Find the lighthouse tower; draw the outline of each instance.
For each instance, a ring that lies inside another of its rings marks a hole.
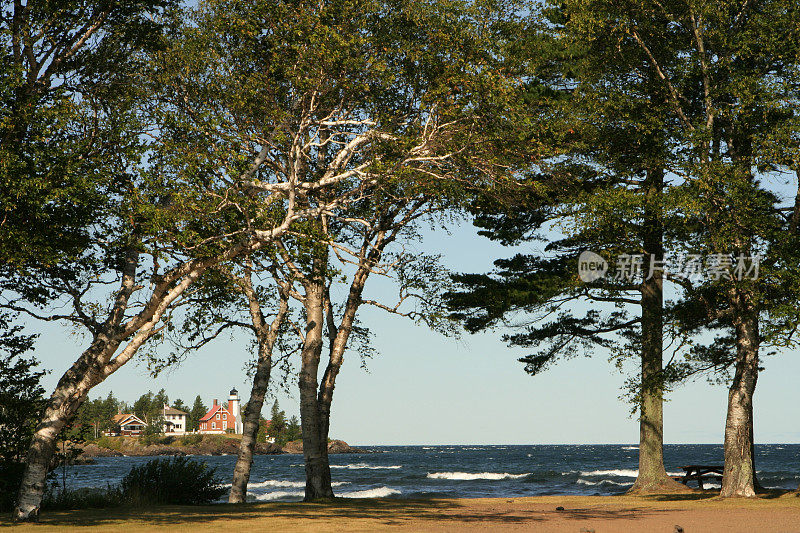
[[[243,424],[240,403],[240,399],[238,395],[238,392],[235,388],[230,391],[230,395],[228,401],[228,410],[235,418],[235,434],[243,434]]]

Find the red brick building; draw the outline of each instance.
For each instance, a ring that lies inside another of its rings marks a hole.
[[[217,399],[213,399],[213,404],[209,411],[199,420],[199,433],[215,433],[222,434],[236,431],[236,416],[219,404]]]

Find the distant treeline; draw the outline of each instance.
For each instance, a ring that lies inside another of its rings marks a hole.
[[[148,391],[131,404],[116,398],[112,390],[105,399],[87,399],[80,407],[70,426],[67,437],[73,440],[93,440],[116,428],[112,417],[119,413],[134,414],[148,424],[150,429],[146,433],[159,433],[162,429],[163,406],[167,405],[173,408],[187,413],[187,431],[198,431],[200,419],[208,412],[209,408],[198,394],[190,408],[179,398],[171,402],[164,388],[155,393]],[[281,409],[276,399],[272,406],[270,420],[262,416],[258,436],[258,442],[265,442],[269,438],[282,445],[289,441],[301,439],[300,423],[296,416],[287,418],[286,413]],[[227,401],[222,405],[227,409]],[[242,407],[242,413],[246,407],[246,403]]]

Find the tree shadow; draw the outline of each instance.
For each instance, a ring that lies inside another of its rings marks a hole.
[[[115,508],[52,512],[43,514],[40,523],[61,528],[108,525],[124,522],[132,527],[155,526],[181,526],[189,529],[192,525],[217,521],[261,519],[295,520],[322,519],[367,519],[387,525],[398,525],[428,521],[451,522],[454,527],[459,523],[485,523],[487,527],[557,520],[626,519],[631,520],[662,512],[656,509],[631,507],[619,509],[605,509],[583,508],[556,510],[529,509],[524,506],[466,506],[454,500],[346,499],[342,498],[323,503],[268,503],[220,504],[205,506],[170,506],[143,508]],[[10,522],[2,521],[0,527],[9,526]]]

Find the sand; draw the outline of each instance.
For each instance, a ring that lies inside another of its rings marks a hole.
[[[215,531],[349,532],[396,531],[507,531],[624,533],[639,532],[674,533],[679,525],[685,533],[710,532],[800,532],[800,493],[776,494],[756,499],[718,499],[709,494],[684,494],[656,496],[555,496],[503,499],[463,499],[415,501],[391,499],[341,499],[329,504],[271,503],[193,507],[163,507],[141,510],[129,509],[89,510],[45,513],[40,524],[20,524],[5,530],[16,532],[42,532],[72,530],[91,532],[189,531],[196,533]],[[5,517],[0,526],[10,526]]]

